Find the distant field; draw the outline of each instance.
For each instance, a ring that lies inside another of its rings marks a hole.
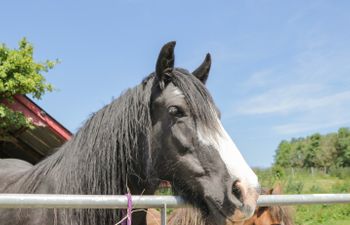
[[[322,171],[312,170],[300,170],[284,169],[278,168],[280,169],[257,169],[256,172],[263,187],[271,187],[275,184],[280,183],[284,188],[284,193],[289,194],[328,193],[350,193],[350,172],[349,168],[343,169],[337,169],[326,174]],[[337,204],[333,205],[302,205],[294,207],[295,211],[294,216],[295,220],[295,224],[300,225],[350,225],[350,204]]]

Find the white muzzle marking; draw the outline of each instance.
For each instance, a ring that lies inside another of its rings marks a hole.
[[[220,120],[217,118],[218,133],[213,135],[213,132],[208,130],[202,129],[198,129],[198,137],[201,142],[206,145],[212,145],[219,153],[231,177],[236,177],[245,185],[249,188],[258,188],[259,186],[258,179],[256,175],[253,171],[248,165],[238,149],[233,141],[224,128]]]

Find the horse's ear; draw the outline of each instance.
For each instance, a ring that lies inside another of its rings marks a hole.
[[[271,194],[275,194],[276,195],[284,193],[283,192],[282,185],[281,184],[277,184],[273,189]]]
[[[156,76],[158,79],[161,89],[163,89],[169,77],[170,72],[173,70],[175,57],[174,56],[174,50],[176,43],[175,41],[171,41],[164,45],[160,51],[157,61],[156,68]]]
[[[195,70],[191,73],[195,76],[204,84],[206,83],[209,73],[211,65],[211,55],[208,53],[205,58],[202,64]]]
[[[266,211],[270,208],[266,206],[261,206],[263,207],[258,207],[256,211],[256,214],[258,218]]]
[[[274,188],[269,188],[271,189],[268,189],[267,193],[268,195],[272,195],[274,191]]]

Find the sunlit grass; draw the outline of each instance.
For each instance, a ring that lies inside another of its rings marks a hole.
[[[256,170],[257,173],[262,186],[267,187],[272,187],[279,182],[284,188],[285,194],[295,194],[326,193],[350,193],[350,174],[346,173],[349,169],[344,169],[345,173],[341,170],[334,174],[333,175],[327,174],[321,171],[314,171],[311,174],[310,170],[301,170],[293,171],[290,169],[286,169],[278,168],[278,172],[274,169]],[[295,214],[294,217],[296,225],[350,225],[350,204],[335,204],[331,205],[319,204],[317,205],[302,205],[294,206],[295,210]]]

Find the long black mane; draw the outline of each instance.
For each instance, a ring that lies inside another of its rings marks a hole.
[[[126,91],[120,97],[91,116],[72,139],[63,145],[57,152],[38,164],[23,177],[19,182],[17,192],[26,193],[39,193],[82,194],[96,194],[115,195],[127,193],[127,178],[131,176],[140,165],[134,162],[144,162],[143,157],[147,160],[149,145],[148,137],[151,128],[150,109],[151,82],[146,82]],[[55,216],[60,215],[56,220],[67,220],[68,225],[73,215],[80,224],[111,224],[116,223],[111,219],[116,219],[116,215],[115,210],[55,210]],[[46,185],[43,191],[43,181]]]
[[[151,160],[150,151],[150,134],[152,127],[150,111],[152,89],[156,84],[154,74],[150,74],[140,85],[128,90],[117,99],[91,116],[72,139],[66,143],[52,155],[36,165],[20,179],[16,186],[16,193],[48,193],[71,194],[92,194],[121,195],[127,193],[127,187],[130,177],[136,178],[142,188],[155,181],[149,180]],[[183,70],[175,69],[173,72],[172,81],[184,94],[195,120],[200,120],[209,126],[215,118],[214,112],[212,111],[213,105],[212,99],[204,85],[196,78]],[[60,210],[51,210],[55,221],[67,221],[62,224],[71,224],[71,220],[79,221],[78,224],[114,224],[120,219],[121,213],[116,210],[100,210],[92,209]]]

